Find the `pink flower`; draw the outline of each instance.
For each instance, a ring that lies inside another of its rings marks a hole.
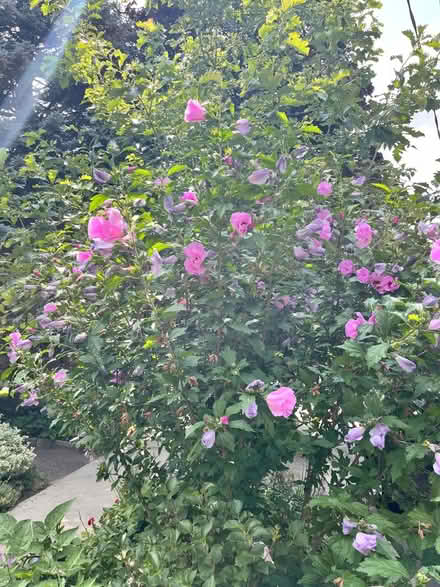
[[[331,222],[333,221],[331,213],[328,209],[324,208],[318,208],[316,217],[321,220]]]
[[[325,255],[325,250],[322,245],[321,241],[317,239],[311,239],[308,243],[308,247],[309,251],[312,256],[321,256]]]
[[[216,434],[215,430],[210,429],[206,428],[203,433],[201,441],[202,445],[206,448],[212,448],[212,446],[214,446],[216,438]]]
[[[167,177],[159,177],[154,182],[153,181],[154,185],[162,187],[167,185],[172,181]]]
[[[296,397],[294,391],[288,387],[280,387],[279,389],[270,393],[266,398],[267,405],[273,416],[287,418],[291,415],[296,404]]]
[[[38,406],[39,405],[38,394],[37,396],[38,390],[36,390],[30,392],[28,398],[23,401],[20,405],[24,407]]]
[[[251,127],[248,119],[239,119],[241,120],[237,120],[235,125],[237,130],[240,134],[245,135],[249,134]]]
[[[365,428],[361,426],[357,427],[355,427],[350,429],[344,438],[345,442],[356,442],[362,440],[363,436],[365,432]]]
[[[322,196],[327,197],[331,195],[333,191],[333,187],[332,184],[326,181],[322,181],[318,184],[317,189],[317,193]]]
[[[185,268],[188,273],[194,275],[201,275],[205,273],[206,269],[202,264],[207,257],[208,253],[202,244],[197,242],[192,242],[184,248],[184,254],[186,258],[184,265]]]
[[[440,475],[440,453],[435,453],[435,461],[433,467],[434,472],[438,475]]]
[[[199,204],[199,201],[196,193],[191,191],[187,192],[183,192],[179,199],[182,202],[187,202],[192,205],[196,205]]]
[[[332,233],[331,227],[330,223],[326,220],[324,220],[322,226],[320,233],[319,232],[319,237],[323,240],[329,241],[331,239]]]
[[[293,249],[294,255],[296,259],[300,260],[304,260],[308,258],[309,256],[308,254],[303,247],[299,247],[295,246]]]
[[[184,115],[184,121],[188,123],[193,122],[201,122],[205,120],[206,114],[206,109],[201,105],[199,101],[190,99],[188,100]]]
[[[63,385],[67,379],[68,378],[68,374],[67,370],[64,369],[60,369],[54,374],[53,379],[54,383],[59,386]]]
[[[282,310],[283,309],[289,305],[293,304],[294,306],[294,301],[290,296],[286,295],[282,296],[279,296],[275,297],[272,303],[278,310]]]
[[[252,217],[250,214],[243,212],[236,212],[231,215],[230,222],[233,227],[235,232],[241,236],[247,233],[252,226]]]
[[[362,554],[367,555],[371,550],[375,550],[377,542],[377,536],[374,534],[369,534],[361,532],[357,532],[355,539],[352,544],[354,548]]]
[[[355,230],[356,238],[356,246],[359,248],[364,248],[368,247],[371,242],[373,234],[373,231],[370,225],[366,221],[361,220],[357,225]]]
[[[251,174],[248,178],[248,181],[252,184],[257,185],[261,185],[266,184],[272,175],[272,171],[270,169],[264,168],[262,169],[258,169]]]
[[[157,278],[163,271],[163,264],[174,264],[177,262],[177,258],[174,254],[166,258],[162,258],[157,250],[154,250],[150,260],[152,266],[151,270],[153,275]]]
[[[106,216],[98,216],[90,218],[88,226],[88,235],[91,240],[94,240],[98,248],[111,248],[116,241],[122,238],[127,227],[127,226],[118,209],[110,208],[106,212]]]
[[[351,276],[354,270],[354,266],[352,261],[348,259],[344,259],[339,263],[338,268],[341,274],[345,277]]]
[[[232,156],[228,155],[223,157],[223,161],[227,166],[232,167],[233,165],[233,160]]]
[[[15,351],[20,349],[23,350],[29,350],[32,346],[32,341],[29,339],[22,339],[21,335],[19,331],[16,331],[10,334],[10,347],[11,351]]]
[[[365,182],[366,181],[366,177],[364,176],[360,176],[352,180],[352,185],[358,186],[362,186]]]
[[[397,224],[399,223],[399,217],[397,216],[393,216],[392,219],[392,223],[396,225]]]
[[[54,303],[48,303],[44,305],[43,312],[47,314],[48,313],[54,312],[57,311],[57,305]]]
[[[357,337],[359,324],[357,320],[353,319],[349,319],[345,325],[345,333],[347,337],[353,339],[353,340]]]
[[[406,372],[409,373],[413,372],[416,368],[416,363],[404,357],[396,354],[395,359],[400,368]]]
[[[85,266],[93,256],[93,252],[89,250],[87,251],[81,251],[76,254],[76,261],[84,268]]]
[[[436,263],[440,263],[440,240],[436,240],[433,244],[430,255],[431,262],[432,261]]]
[[[356,275],[359,282],[364,284],[368,284],[370,280],[370,273],[367,267],[362,267],[356,271]]]
[[[7,353],[8,358],[11,364],[15,364],[16,363],[18,359],[18,355],[16,351],[11,351]]]
[[[428,328],[430,330],[440,330],[440,319],[434,319],[430,321]]]
[[[229,423],[229,417],[227,416],[224,416],[220,417],[220,423],[223,425],[228,425]]]
[[[111,179],[112,175],[107,172],[106,171],[94,168],[92,171],[92,174],[94,179],[97,183],[102,184],[108,183]]]
[[[379,280],[372,284],[378,292],[378,293],[383,294],[388,292],[392,292],[398,289],[400,284],[395,280],[393,276],[387,275],[382,275]]]
[[[389,427],[382,423],[377,423],[373,429],[371,429],[369,433],[370,437],[370,443],[377,448],[381,450],[385,447],[385,438],[390,429]]]

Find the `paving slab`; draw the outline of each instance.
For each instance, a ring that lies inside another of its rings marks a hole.
[[[75,499],[70,509],[66,514],[64,520],[64,526],[68,528],[79,527],[80,531],[87,527],[87,521],[91,516],[98,520],[104,508],[111,507],[118,494],[111,489],[111,484],[107,481],[96,481],[97,470],[100,464],[98,459],[83,466],[72,473],[56,481],[44,490],[21,502],[9,513],[18,520],[29,519],[35,521],[44,520],[45,516],[56,506],[71,499]]]

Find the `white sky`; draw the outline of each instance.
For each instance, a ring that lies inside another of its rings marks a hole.
[[[378,18],[383,24],[383,35],[377,45],[385,52],[376,67],[375,91],[379,93],[384,91],[387,85],[394,77],[393,72],[400,62],[390,60],[391,55],[402,54],[404,58],[409,54],[410,48],[409,40],[400,33],[404,30],[412,30],[412,26],[406,0],[383,0],[383,8],[378,11]],[[402,159],[407,165],[416,169],[415,181],[429,181],[435,172],[440,170],[440,164],[434,161],[440,157],[440,142],[435,127],[433,113],[418,113],[413,122],[413,126],[425,134],[425,136],[417,139],[411,138],[411,143],[415,148],[410,148]],[[429,25],[429,31],[434,34],[440,32],[440,0],[412,0],[412,6],[416,21],[418,25]],[[436,113],[440,120],[440,112]]]

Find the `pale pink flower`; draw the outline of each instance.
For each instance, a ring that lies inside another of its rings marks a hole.
[[[155,249],[150,259],[150,261],[152,266],[151,271],[154,276],[157,277],[161,275],[163,271],[163,265],[171,264],[175,264],[177,261],[177,257],[174,255],[164,258],[161,257],[160,253]]]
[[[339,263],[338,268],[338,269],[343,276],[346,277],[351,276],[354,271],[354,266],[352,261],[348,259],[344,259]]]
[[[39,404],[38,395],[38,390],[36,390],[30,392],[28,398],[23,401],[20,405],[24,407],[38,406]]]
[[[346,442],[350,443],[359,441],[363,439],[363,436],[365,432],[365,427],[359,426],[358,427],[354,427],[350,429],[344,438],[345,442]]]
[[[241,236],[247,233],[250,228],[252,228],[252,216],[245,212],[234,212],[231,216],[230,221],[233,228],[235,232]]]
[[[63,385],[66,381],[68,377],[68,371],[64,369],[59,369],[53,376],[53,380],[55,384],[59,386]]]
[[[332,222],[333,219],[330,210],[329,210],[325,208],[318,208],[317,211],[317,218],[324,221]]]
[[[435,461],[433,467],[434,472],[438,475],[440,475],[440,453],[435,453]]]
[[[374,534],[369,534],[361,532],[358,532],[352,544],[355,549],[364,555],[369,555],[370,551],[375,550],[377,542],[377,536]]]
[[[270,169],[264,168],[262,169],[258,169],[253,172],[248,178],[248,181],[252,184],[257,185],[261,185],[266,184],[272,175],[272,171]]]
[[[195,122],[201,122],[205,120],[206,114],[206,109],[201,105],[199,101],[191,99],[188,100],[184,115],[184,121],[188,123]]]
[[[318,184],[317,189],[317,193],[322,196],[326,197],[330,196],[333,192],[333,188],[332,184],[326,181],[322,181]]]
[[[233,159],[231,155],[228,155],[223,157],[223,161],[227,166],[232,167],[233,165]]]
[[[248,119],[240,119],[236,121],[235,125],[236,129],[240,134],[245,135],[249,134],[251,127]]]
[[[364,176],[360,176],[352,180],[352,185],[358,186],[362,186],[365,182],[366,181],[366,177]]]
[[[43,312],[47,314],[48,313],[54,312],[57,311],[57,304],[53,303],[48,303],[44,305]]]
[[[300,260],[304,260],[308,258],[309,256],[305,249],[303,247],[299,247],[295,246],[293,249],[294,255],[296,259]]]
[[[357,225],[355,230],[356,238],[356,246],[359,248],[364,248],[368,247],[371,242],[373,235],[373,231],[370,225],[366,221],[361,220]]]
[[[178,199],[182,202],[186,202],[191,205],[195,205],[199,204],[197,193],[190,191],[186,192],[182,192],[184,193]]]
[[[370,443],[377,448],[381,450],[385,447],[385,438],[390,429],[389,427],[382,423],[377,423],[374,428],[369,431],[370,439]]]
[[[212,446],[214,446],[216,438],[216,434],[215,430],[210,429],[206,428],[203,433],[201,441],[202,445],[206,448],[212,448]]]
[[[273,416],[288,418],[292,413],[296,404],[296,397],[294,391],[288,387],[280,387],[279,389],[270,393],[266,398],[267,405]]]
[[[310,239],[308,243],[308,247],[309,251],[312,256],[321,256],[325,255],[325,250],[322,245],[321,241],[317,239]]]
[[[159,177],[153,182],[155,186],[163,187],[167,185],[171,182],[170,178],[166,177]]]
[[[356,275],[359,282],[364,284],[368,284],[370,280],[370,273],[367,267],[362,267],[356,271]]]
[[[429,324],[428,329],[431,330],[440,330],[440,319],[432,319]]]
[[[321,230],[319,234],[319,237],[323,240],[329,241],[330,240],[332,235],[332,231],[330,223],[326,220],[324,220],[322,226]]]

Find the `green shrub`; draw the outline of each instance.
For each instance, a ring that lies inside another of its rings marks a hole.
[[[13,483],[5,481],[0,481],[0,512],[6,511],[14,507],[20,498],[22,491],[22,485],[15,486]]]
[[[35,456],[33,448],[29,446],[28,442],[22,435],[18,429],[11,426],[5,422],[0,422],[0,480],[9,480],[19,477],[31,469]]]

